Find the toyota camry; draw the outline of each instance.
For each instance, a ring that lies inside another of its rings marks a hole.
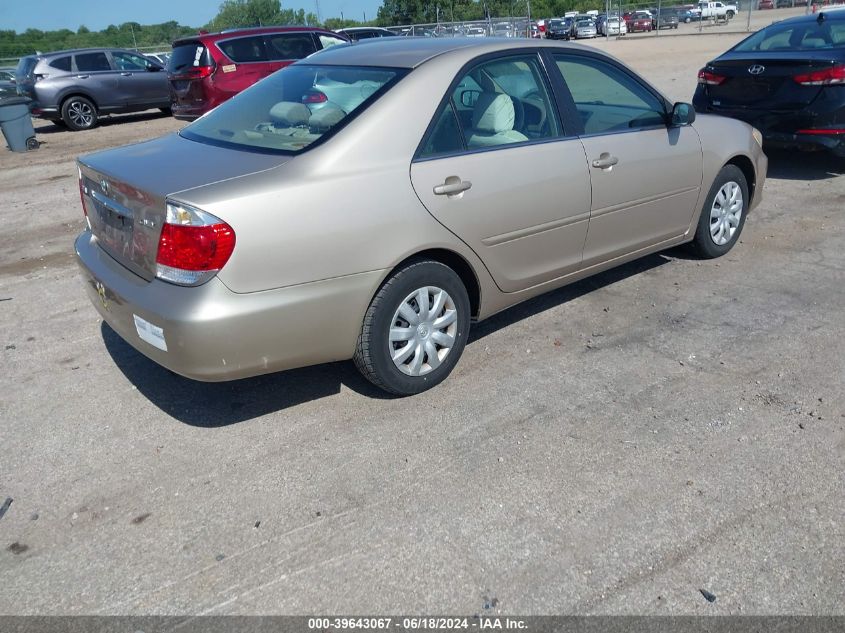
[[[91,301],[107,324],[132,346],[165,368],[200,381],[230,380],[294,367],[352,358],[365,377],[388,392],[407,396],[441,383],[459,361],[472,324],[532,297],[644,255],[688,242],[705,259],[723,255],[737,243],[748,212],[759,203],[767,166],[759,134],[747,124],[727,118],[696,115],[690,103],[673,103],[616,59],[592,49],[549,41],[523,42],[501,39],[387,38],[364,46],[338,45],[276,72],[176,133],[161,138],[79,158],[79,188],[88,225],[74,244]]]

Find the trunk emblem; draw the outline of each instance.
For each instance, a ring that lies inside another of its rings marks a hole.
[[[759,64],[755,64],[748,67],[748,72],[753,75],[759,75],[765,71],[765,66]]]
[[[109,185],[108,181],[104,178],[100,180],[100,185],[102,190],[105,195],[109,195]]]

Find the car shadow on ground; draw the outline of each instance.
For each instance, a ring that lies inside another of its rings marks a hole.
[[[102,323],[101,332],[107,351],[122,373],[143,395],[166,414],[181,422],[196,427],[213,428],[231,425],[322,398],[338,394],[343,386],[368,398],[385,399],[394,397],[376,388],[359,374],[352,362],[338,362],[221,383],[204,383],[182,377],[158,365],[137,351],[117,335],[107,324]],[[470,334],[469,344],[512,324],[558,306],[595,290],[668,263],[672,258],[661,254],[654,254],[517,305],[473,327]]]
[[[792,150],[764,148],[769,160],[767,177],[772,179],[813,181],[833,178],[845,174],[845,158],[838,157],[827,151],[807,152]]]
[[[118,115],[107,115],[99,119],[97,127],[107,127],[126,123],[141,122],[165,118],[169,118],[173,115],[157,110],[151,110],[138,113]],[[51,134],[71,131],[66,126],[59,124],[55,124],[47,120],[43,120],[33,119],[36,134]]]

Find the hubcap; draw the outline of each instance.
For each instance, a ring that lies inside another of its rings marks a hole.
[[[75,101],[70,104],[68,109],[70,118],[77,127],[86,127],[90,126],[93,120],[93,110],[88,104],[81,102]]]
[[[710,213],[710,232],[711,238],[716,245],[723,246],[732,240],[739,226],[743,210],[742,190],[738,183],[731,181],[722,186],[715,197]]]
[[[400,371],[409,376],[421,376],[429,373],[441,365],[455,344],[457,332],[457,311],[454,301],[446,291],[431,285],[415,290],[404,299],[394,314],[389,333],[389,349],[393,362]]]

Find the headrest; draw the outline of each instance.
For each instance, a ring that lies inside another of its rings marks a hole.
[[[305,104],[294,102],[287,102],[283,101],[275,104],[270,110],[269,115],[274,122],[281,123],[290,126],[298,126],[308,124],[311,113]]]
[[[311,116],[308,122],[309,126],[313,132],[320,133],[325,132],[345,118],[346,114],[339,108],[333,106],[327,105],[314,112]]]
[[[482,92],[479,96],[473,110],[472,127],[481,131],[495,134],[513,129],[515,118],[515,111],[511,98],[506,94],[487,92]]]

